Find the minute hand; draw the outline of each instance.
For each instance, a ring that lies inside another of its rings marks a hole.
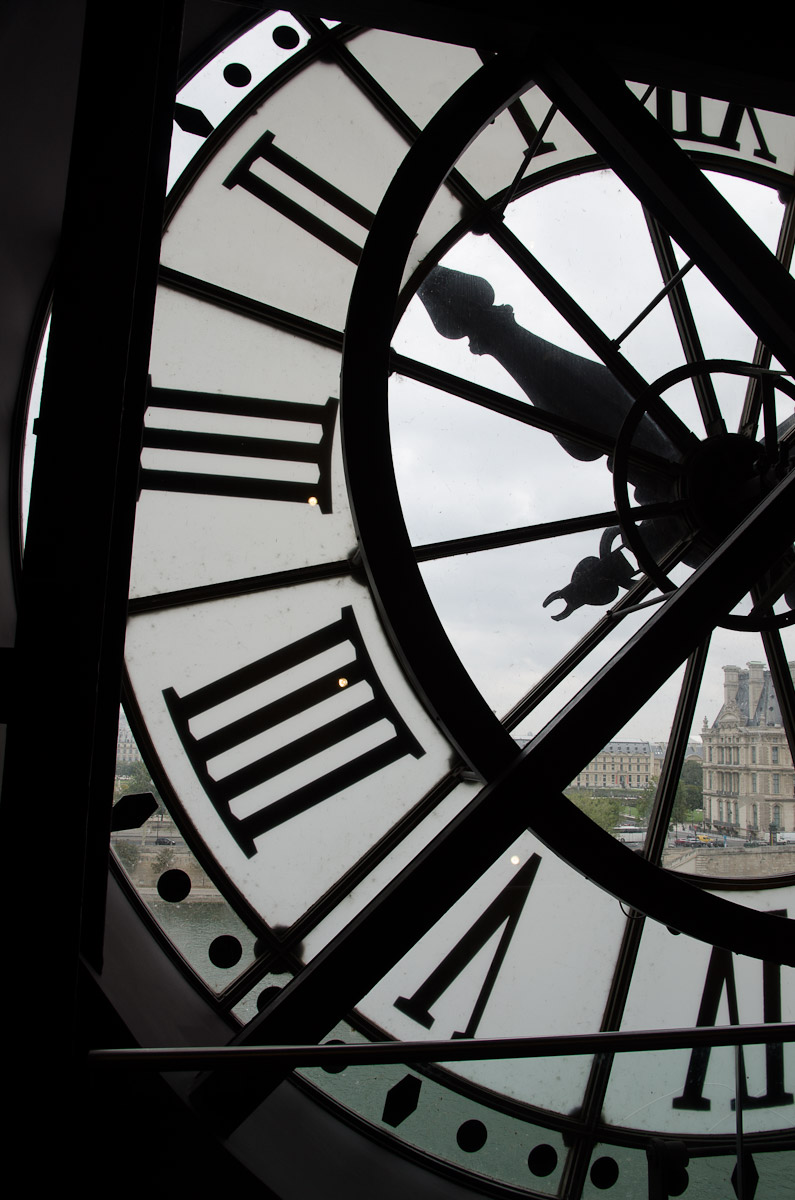
[[[494,304],[495,292],[486,279],[444,267],[436,267],[417,292],[439,334],[452,340],[468,336],[471,353],[492,356],[509,372],[536,408],[568,418],[615,440],[634,400],[606,366],[565,350],[517,324],[511,306]],[[680,457],[676,448],[648,414],[641,421],[634,440],[635,447],[656,454],[669,462]],[[556,440],[569,455],[581,461],[592,461],[602,456],[599,450],[572,437],[555,434]]]

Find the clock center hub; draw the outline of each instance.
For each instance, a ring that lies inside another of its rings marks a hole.
[[[771,482],[767,477],[767,464],[763,446],[740,434],[722,433],[701,441],[685,462],[679,488],[685,507],[686,519],[705,550],[712,550],[742,521],[767,492]]]

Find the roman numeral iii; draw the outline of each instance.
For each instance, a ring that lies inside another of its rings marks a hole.
[[[323,405],[153,388],[148,411],[162,410],[168,415],[160,425],[153,423],[144,427],[143,450],[166,451],[162,466],[143,466],[140,475],[140,487],[145,490],[180,492],[316,504],[324,514],[332,511],[330,461],[338,401],[330,397]],[[208,414],[213,430],[174,427],[174,413]],[[260,423],[251,434],[223,431],[237,417],[257,418]],[[268,461],[268,469],[232,471],[229,463],[242,459]],[[196,455],[209,456],[207,469],[197,469]],[[300,436],[279,436],[291,431]],[[225,464],[229,473],[221,473]]]
[[[385,691],[373,667],[352,609],[345,607],[338,620],[182,697],[171,687],[162,693],[184,748],[215,809],[240,848],[250,858],[256,853],[255,839],[280,824],[349,788],[406,755],[418,758],[425,753]],[[201,737],[195,735],[190,724],[232,699],[239,699],[242,714]],[[274,747],[263,754],[246,754],[246,743],[302,715],[304,732],[274,738]],[[333,749],[345,740],[370,731],[369,743],[376,739],[381,722],[382,739],[356,752],[353,741],[343,765],[335,765]],[[245,764],[227,771],[212,760],[242,748]],[[303,764],[299,784],[285,784],[280,777]],[[250,699],[250,692],[264,684],[267,697],[265,704]],[[297,684],[282,677],[297,668],[308,681]],[[238,816],[233,805],[248,792],[238,811],[251,808],[250,800],[256,800],[255,809]]]

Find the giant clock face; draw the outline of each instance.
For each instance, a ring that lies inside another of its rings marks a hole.
[[[761,525],[725,546],[762,505],[777,516],[788,477],[792,385],[769,374],[761,329],[711,291],[712,252],[694,253],[690,228],[669,230],[597,156],[606,153],[553,70],[542,88],[514,63],[498,72],[471,50],[306,23],[299,50],[253,88],[208,137],[177,185],[164,235],[136,525],[127,644],[128,708],[151,769],[184,836],[250,932],[245,956],[227,969],[218,1001],[242,1021],[241,1041],[529,1037],[781,1020],[793,1017],[792,944],[789,877],[694,886],[658,867],[688,736],[721,662],[766,657],[785,698],[791,696],[787,538],[748,568]],[[729,1179],[736,1117],[734,1052],[683,1048],[629,1055],[580,1054],[302,1072],[304,1082],[448,1171],[546,1194],[632,1193],[651,1133],[692,1139],[691,1177]],[[791,120],[706,99],[680,96],[634,83],[620,97],[701,168],[731,176],[721,187],[786,259],[791,206],[775,196],[795,165]],[[645,856],[635,857],[560,793],[643,704],[671,739],[671,763],[658,792]],[[781,1044],[748,1050],[744,1132],[752,1139],[791,1127],[793,1062]],[[224,1113],[227,1133],[252,1115],[261,1096],[210,1078],[197,1086],[197,1102]],[[692,306],[677,285],[643,312],[692,257]],[[771,349],[789,367],[785,341]]]

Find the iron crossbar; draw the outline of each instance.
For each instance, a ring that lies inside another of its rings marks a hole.
[[[537,1037],[431,1040],[349,1044],[294,1045],[93,1049],[88,1056],[89,1065],[100,1068],[117,1067],[168,1070],[200,1070],[277,1061],[295,1067],[368,1064],[449,1062],[535,1058],[604,1053],[646,1052],[707,1046],[711,1049],[728,1046],[795,1042],[795,1023],[768,1023],[649,1031],[608,1031],[591,1034]]]

